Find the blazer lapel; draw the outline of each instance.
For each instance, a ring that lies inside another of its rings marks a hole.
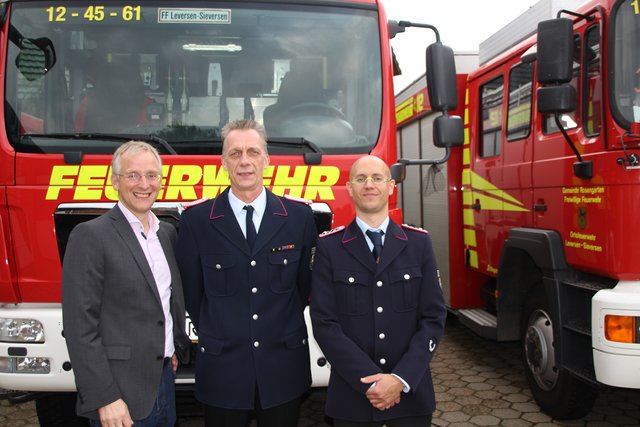
[[[158,302],[161,304],[161,301],[153,275],[143,251],[127,219],[117,205],[108,214],[114,221],[114,227],[117,233],[123,241],[128,250],[130,251],[135,262],[138,266],[149,287],[150,287]]]
[[[228,201],[228,196],[229,188],[228,188],[216,198],[213,201],[210,217],[212,226],[235,245],[243,252],[249,255],[251,254],[248,244]]]
[[[280,229],[285,223],[288,216],[288,212],[285,207],[280,198],[268,190],[266,191],[267,201],[265,211],[261,221],[260,225],[252,253],[256,253],[264,247]]]
[[[375,273],[377,265],[368,246],[364,235],[358,226],[355,220],[348,225],[342,237],[342,243],[346,251],[350,253],[353,257],[369,270]],[[383,247],[383,256],[384,254],[384,245]]]
[[[378,271],[382,271],[406,248],[408,241],[408,237],[402,228],[390,219],[388,226],[379,263],[377,265]]]

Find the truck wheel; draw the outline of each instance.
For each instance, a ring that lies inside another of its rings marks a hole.
[[[76,401],[76,393],[52,393],[43,396],[36,399],[35,403],[37,416],[41,427],[84,427],[89,426],[89,422],[86,418],[77,416],[75,411]]]
[[[536,291],[529,297],[522,312],[521,325],[521,347],[522,359],[528,384],[536,401],[543,411],[555,419],[575,419],[585,416],[590,412],[597,394],[594,388],[572,376],[556,366],[555,339],[550,306],[542,288],[542,283],[538,283]]]

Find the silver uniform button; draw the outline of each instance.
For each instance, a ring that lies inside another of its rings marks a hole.
[[[380,333],[379,335],[379,339],[383,340],[384,338],[385,340],[385,335],[384,333]]]
[[[253,317],[252,315],[253,320],[257,320],[259,318],[258,314],[253,314]]]
[[[220,269],[222,268],[220,264],[216,264],[215,268],[219,270]]]
[[[287,265],[288,262],[287,259],[284,259],[283,264],[286,265]]]
[[[257,264],[255,260],[252,260],[250,263],[250,265],[253,267],[257,265],[255,264]]]
[[[377,311],[378,313],[382,313],[384,309],[382,308],[384,307],[377,307]]]
[[[302,341],[302,344],[305,345],[307,344],[307,340],[305,337]]]
[[[354,283],[355,281],[356,280],[352,277],[349,277],[348,280],[349,283]]]
[[[386,360],[385,358],[381,358],[380,360],[380,364],[384,365],[385,363],[386,365]]]
[[[383,282],[381,281],[377,281],[376,283],[377,287],[381,287],[383,286]]]
[[[405,280],[409,280],[410,279],[410,275],[409,274],[405,274],[404,277]]]
[[[259,341],[255,341],[253,344],[255,348],[258,348],[260,344]]]
[[[205,348],[204,347],[200,347],[200,352],[204,353],[205,352]]]
[[[251,290],[251,292],[255,294],[255,293],[259,292],[258,291],[257,287],[253,287]]]

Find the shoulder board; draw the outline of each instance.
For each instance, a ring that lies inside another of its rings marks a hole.
[[[186,202],[181,204],[182,208],[185,210],[189,208],[203,203],[209,200],[209,197],[203,197],[203,198],[195,200],[190,202]]]
[[[408,229],[426,234],[428,234],[430,233],[426,230],[422,228],[413,226],[406,224],[401,224],[401,227]]]
[[[319,236],[321,238],[323,238],[336,233],[346,228],[344,227],[346,226],[341,226],[334,228],[334,229],[322,232]]]
[[[285,199],[300,203],[306,204],[307,205],[311,205],[312,203],[312,201],[307,199],[296,197],[288,195],[284,195],[284,197]]]

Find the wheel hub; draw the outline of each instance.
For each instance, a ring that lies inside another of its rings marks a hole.
[[[532,375],[539,387],[546,391],[550,390],[554,388],[558,378],[558,371],[555,365],[555,353],[553,345],[554,341],[553,336],[553,325],[548,315],[543,310],[536,310],[530,315],[529,323],[524,340],[524,347],[527,364]]]

